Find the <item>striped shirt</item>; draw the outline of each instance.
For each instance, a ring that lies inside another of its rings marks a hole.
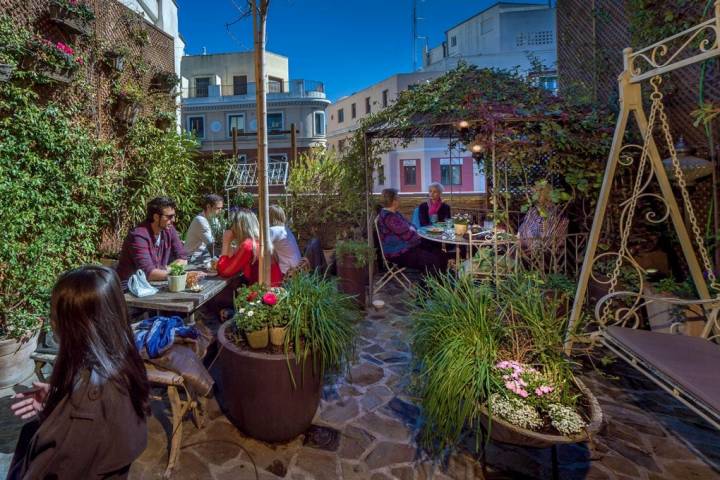
[[[187,258],[183,244],[176,230],[172,225],[160,232],[159,239],[159,245],[156,245],[156,238],[153,233],[149,222],[143,222],[129,232],[123,244],[118,261],[117,272],[122,281],[126,280],[138,270],[143,270],[148,277],[153,269],[163,269],[175,260]]]

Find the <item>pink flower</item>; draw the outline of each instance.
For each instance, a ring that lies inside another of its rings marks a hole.
[[[276,304],[277,302],[277,297],[274,293],[270,292],[269,292],[265,294],[264,294],[262,298],[263,303],[264,303],[271,306]]]
[[[78,1],[76,0],[69,0],[69,2],[71,5],[76,6],[78,3]]]
[[[539,387],[535,389],[535,394],[538,396],[542,396],[544,392],[543,391],[540,387]]]
[[[81,57],[77,57],[76,60],[77,63],[81,65],[83,65],[84,62],[82,58]]]
[[[515,382],[509,381],[505,383],[506,388],[514,392],[516,391],[516,386]]]
[[[521,389],[515,392],[523,398],[527,398],[528,397],[528,393],[526,390],[522,389]]]

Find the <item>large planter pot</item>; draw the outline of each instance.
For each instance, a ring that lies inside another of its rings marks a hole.
[[[233,343],[227,336],[232,323],[228,321],[221,326],[218,332],[218,339],[223,350],[217,360],[219,373],[218,386],[220,402],[232,423],[246,434],[256,439],[268,442],[283,442],[291,440],[308,429],[319,405],[322,383],[319,369],[313,369],[313,356],[308,356],[301,366],[297,363],[294,355],[261,353],[242,349]]]
[[[368,266],[358,267],[355,264],[355,256],[347,254],[338,259],[337,270],[337,274],[339,278],[339,290],[346,294],[355,296],[357,302],[361,305],[365,305],[366,301],[366,287],[368,284]]]
[[[181,292],[185,290],[186,286],[187,277],[187,273],[178,276],[174,276],[168,275],[168,287],[169,291],[174,292]]]
[[[483,407],[480,420],[493,441],[526,447],[545,448],[563,444],[573,444],[588,441],[591,435],[599,431],[602,424],[602,410],[596,398],[588,388],[576,377],[575,382],[590,408],[590,415],[589,424],[583,432],[571,436],[544,434],[518,427],[497,416],[493,416],[491,421],[488,420],[488,411]]]
[[[19,342],[15,340],[11,339],[0,340],[0,388],[3,388],[14,385],[26,379],[31,376],[34,370],[34,364],[29,357],[37,349],[38,334],[35,335],[24,342]]]

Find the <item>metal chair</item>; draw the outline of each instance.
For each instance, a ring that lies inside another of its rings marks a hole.
[[[405,291],[410,291],[412,287],[412,283],[404,273],[406,269],[405,267],[400,267],[388,261],[385,255],[380,235],[378,223],[378,216],[374,220],[375,231],[377,236],[383,262],[386,270],[384,274],[379,278],[375,287],[372,293],[376,294],[389,282],[393,280],[400,284]]]

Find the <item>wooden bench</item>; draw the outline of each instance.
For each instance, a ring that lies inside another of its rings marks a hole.
[[[203,396],[194,395],[187,387],[182,376],[169,370],[159,368],[149,362],[145,362],[148,380],[152,386],[165,388],[170,403],[172,418],[172,428],[169,439],[170,444],[168,462],[163,477],[169,479],[178,462],[181,448],[183,433],[183,419],[187,412],[191,410],[193,421],[197,428],[203,428],[205,421],[206,400]],[[56,354],[35,352],[31,356],[35,363],[35,371],[39,380],[45,382],[46,378],[42,370],[45,365],[54,365]],[[162,396],[150,396],[155,400],[162,400]],[[185,400],[181,397],[180,392],[181,388],[185,393]]]

